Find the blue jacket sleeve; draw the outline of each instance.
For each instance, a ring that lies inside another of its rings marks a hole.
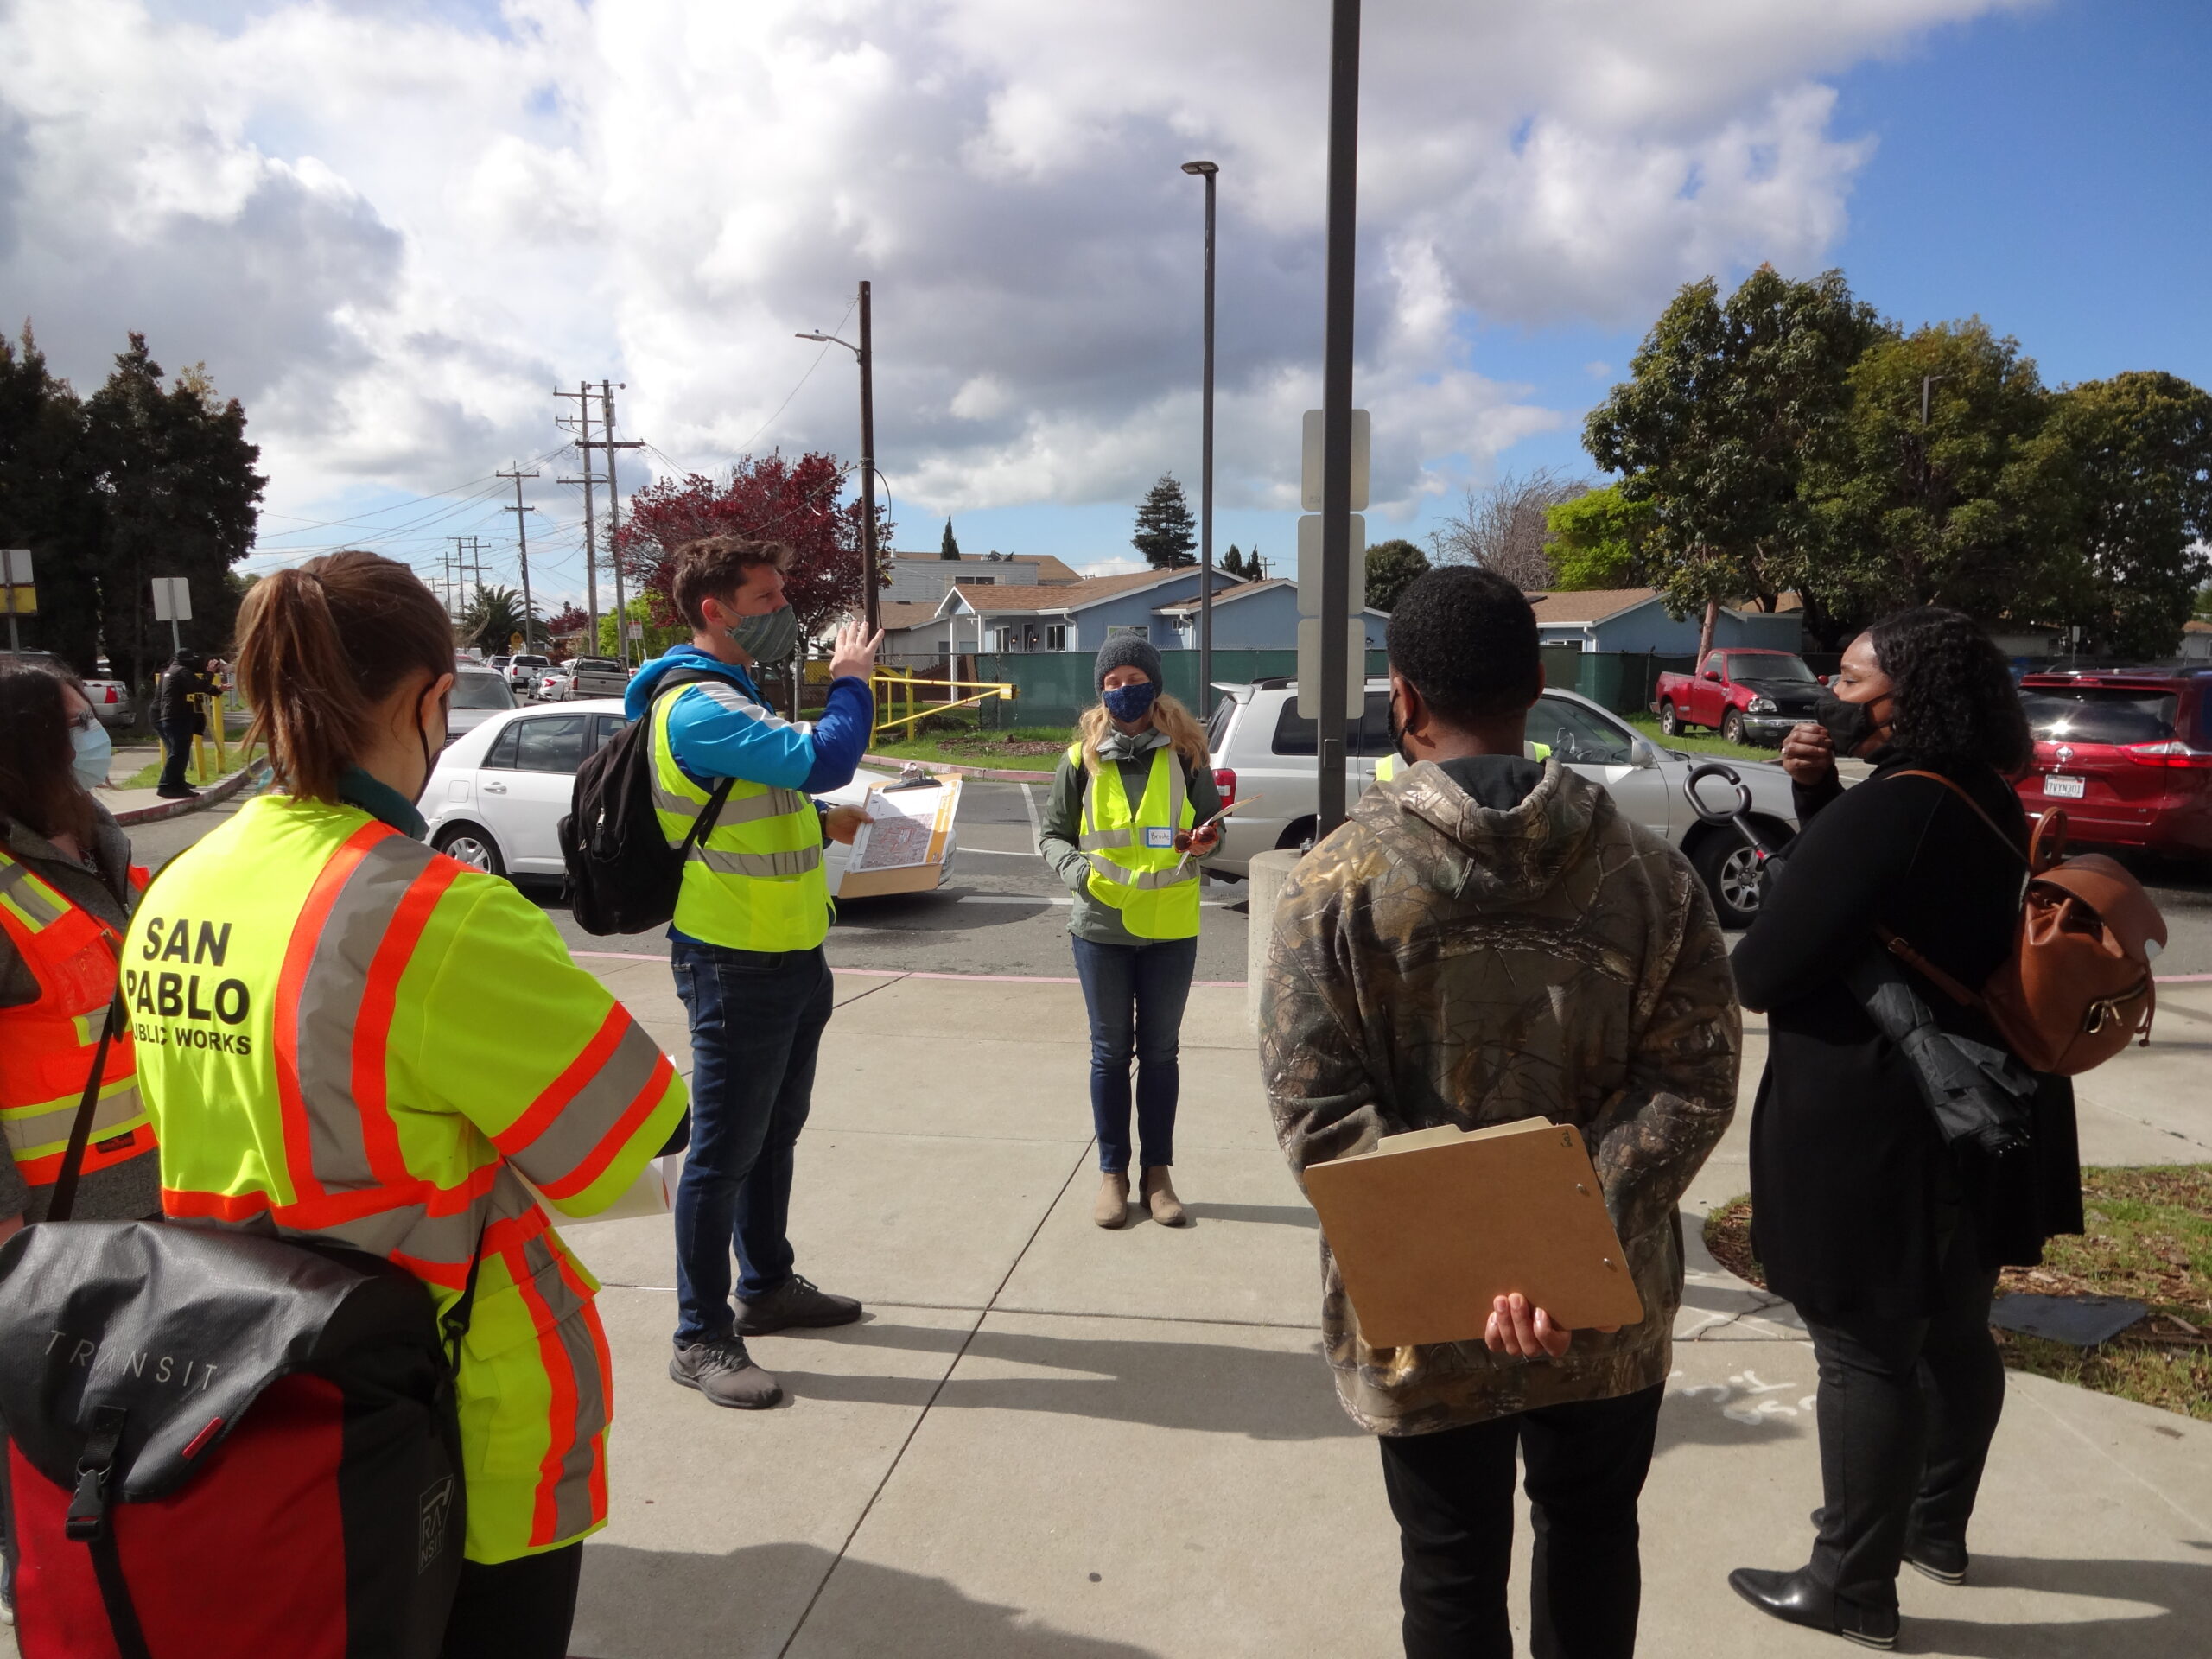
[[[752,697],[733,688],[736,707],[696,687],[683,690],[669,717],[671,747],[677,763],[696,779],[734,778],[769,786],[813,791],[836,788],[850,780],[872,727],[872,700],[863,682],[846,677],[832,683],[823,718],[812,735],[800,731]]]
[[[837,789],[850,782],[873,731],[873,697],[866,682],[855,677],[842,677],[831,682],[826,696],[824,713],[812,734],[813,762],[801,787],[810,794]]]

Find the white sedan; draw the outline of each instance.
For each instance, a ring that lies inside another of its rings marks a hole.
[[[575,773],[584,760],[629,724],[621,700],[609,698],[566,702],[555,708],[527,706],[496,715],[458,738],[442,752],[421,802],[432,845],[463,862],[501,876],[558,878],[563,874],[556,825],[570,810]],[[894,785],[894,775],[861,771],[844,787],[817,798],[830,804],[860,805],[871,786]],[[825,874],[833,898],[841,886],[851,849],[833,841],[825,847]],[[935,885],[942,887],[950,878],[957,836],[947,834]]]

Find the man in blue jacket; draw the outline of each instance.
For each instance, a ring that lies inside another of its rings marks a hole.
[[[823,1292],[796,1272],[787,1226],[796,1143],[807,1116],[820,1038],[833,1007],[832,981],[823,948],[830,914],[821,850],[827,838],[849,842],[865,817],[858,808],[822,809],[809,797],[849,783],[874,728],[869,680],[880,640],[848,624],[837,635],[823,715],[808,734],[768,709],[750,673],[757,664],[785,662],[798,642],[798,624],[783,594],[788,548],[724,534],[686,543],[676,555],[672,598],[694,630],[691,645],[676,647],[641,668],[626,694],[629,715],[652,722],[655,808],[670,846],[680,845],[700,815],[714,808],[710,826],[687,855],[671,935],[674,978],[689,1014],[694,1051],[689,1153],[674,1205],[680,1310],[670,1375],[720,1405],[757,1409],[781,1400],[780,1385],[749,1357],[743,1338],[785,1329],[842,1325],[861,1317],[859,1301]],[[740,1269],[735,1310],[730,1305],[732,1248]]]

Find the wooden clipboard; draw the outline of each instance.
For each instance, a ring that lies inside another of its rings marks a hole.
[[[1518,1290],[1568,1328],[1638,1324],[1645,1313],[1580,1132],[1539,1117],[1469,1133],[1450,1126],[1384,1138],[1373,1150],[1307,1167],[1306,1185],[1344,1279],[1363,1339],[1376,1348],[1480,1339],[1496,1296]]]

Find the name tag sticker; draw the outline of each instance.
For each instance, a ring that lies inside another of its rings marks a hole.
[[[1175,841],[1175,830],[1171,827],[1147,827],[1144,831],[1145,838],[1144,844],[1147,849],[1158,850],[1173,849]]]

